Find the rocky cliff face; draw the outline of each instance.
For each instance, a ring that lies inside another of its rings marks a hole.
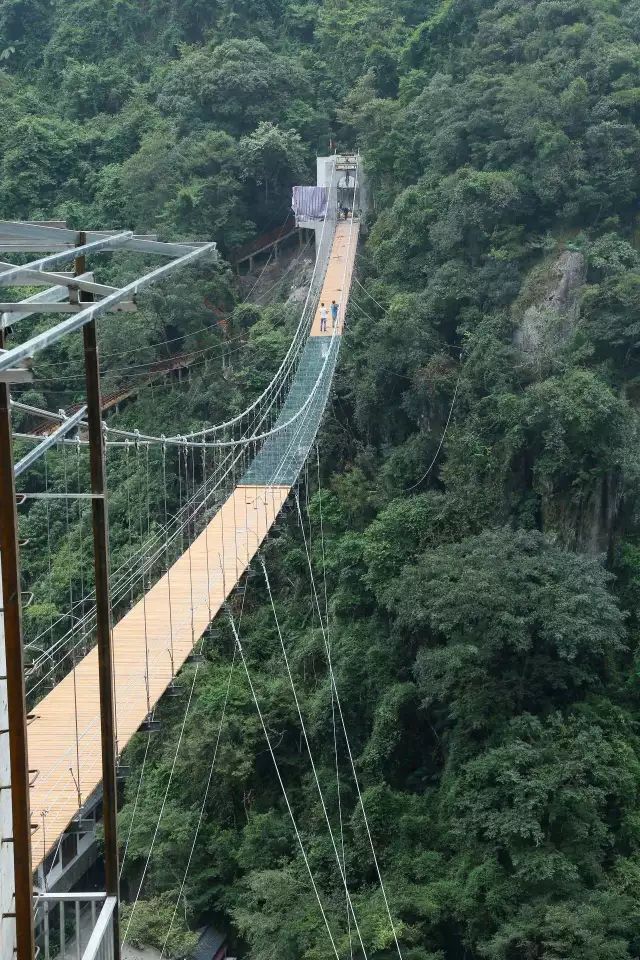
[[[514,333],[514,345],[521,351],[523,362],[534,375],[542,376],[552,369],[559,352],[571,337],[579,323],[581,297],[586,281],[586,261],[582,252],[564,251],[549,265],[536,269],[529,278],[525,294],[528,305],[523,311]],[[618,472],[614,475],[609,473],[594,481],[592,488],[553,498],[541,504],[541,522],[546,532],[553,534],[568,548],[595,555],[608,554],[612,550],[622,504],[623,476]]]
[[[569,549],[595,556],[611,556],[616,539],[621,527],[620,514],[623,504],[623,477],[619,471],[610,471],[595,481],[590,489],[586,489],[577,497],[556,497],[542,505],[542,522],[545,532],[555,535],[560,543]]]
[[[546,359],[551,356],[571,335],[579,319],[580,298],[586,279],[586,263],[583,253],[566,250],[559,256],[550,269],[537,278],[541,289],[536,301],[526,309],[514,334],[514,343],[530,361],[544,365]]]

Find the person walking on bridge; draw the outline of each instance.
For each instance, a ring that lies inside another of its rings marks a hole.
[[[334,330],[337,325],[338,320],[339,306],[334,299],[332,301],[330,307],[332,319],[332,324]]]
[[[326,332],[327,328],[327,324],[328,314],[327,309],[324,303],[322,301],[320,312],[320,332]]]

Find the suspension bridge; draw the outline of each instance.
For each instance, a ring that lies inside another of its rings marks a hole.
[[[8,664],[6,683],[12,779],[28,767],[28,787],[22,808],[12,784],[14,834],[24,827],[29,836],[28,863],[16,852],[16,928],[20,931],[20,882],[39,869],[46,882],[46,869],[70,828],[82,833],[83,812],[104,786],[105,860],[110,944],[104,956],[119,955],[115,762],[137,731],[154,729],[156,706],[187,660],[199,661],[203,637],[232,594],[239,590],[306,464],[324,414],[338,358],[353,275],[360,224],[355,214],[358,185],[358,158],[328,158],[323,215],[310,225],[316,234],[316,263],[298,325],[280,367],[260,396],[234,418],[187,434],[159,437],[102,423],[99,390],[91,391],[92,377],[99,378],[95,345],[95,318],[112,309],[134,309],[137,292],[174,268],[216,252],[213,244],[163,244],[125,232],[76,236],[56,225],[4,225],[17,253],[41,241],[47,250],[57,237],[59,251],[23,267],[0,265],[0,281],[58,284],[16,305],[4,304],[3,323],[45,309],[73,314],[68,320],[0,354],[0,398],[9,412],[9,383],[28,379],[29,358],[64,336],[84,326],[87,405],[60,417],[54,431],[20,438],[36,444],[13,468],[11,477],[0,470],[1,496],[53,446],[65,451],[65,490],[18,493],[18,504],[55,497],[90,501],[94,531],[96,586],[75,602],[71,591],[70,626],[52,646],[35,644],[28,693],[34,705],[27,719],[22,682],[22,705],[15,700],[16,666]],[[109,579],[105,483],[100,470],[106,456],[147,465],[147,492],[150,450],[162,464],[165,516],[155,533],[142,541],[143,518],[140,514],[141,547]],[[171,263],[122,288],[98,284],[84,266],[86,253],[122,249],[173,258]],[[332,667],[325,613],[321,610],[305,536],[313,593],[323,634],[334,696],[390,925],[400,955],[400,950],[361,796]],[[232,629],[311,882],[336,958],[337,948],[274,755],[233,616],[229,610]],[[315,767],[277,618],[273,609],[300,721],[347,900],[347,913],[367,957]],[[92,493],[76,492],[67,487],[66,449],[89,449]],[[19,612],[19,578],[12,581],[11,548],[17,555],[17,524],[13,522],[14,540],[3,531],[3,585]],[[167,514],[167,461],[173,458],[181,487],[180,506],[174,517]],[[19,638],[9,603],[5,603],[7,659]],[[340,189],[352,191],[354,215],[338,221]],[[76,265],[73,274],[49,273],[48,268],[73,256]],[[333,302],[339,305],[335,321],[323,311]],[[153,850],[152,843],[138,891],[139,897]],[[50,901],[41,893],[46,927]],[[21,731],[12,720],[21,709],[24,723]],[[60,929],[65,926],[64,897],[60,902]],[[46,693],[45,679],[53,677],[54,687]],[[94,635],[98,645],[86,651]]]
[[[118,751],[122,751],[150,713],[249,567],[285,502],[311,448],[324,409],[335,366],[343,323],[322,333],[317,309],[294,377],[273,429],[268,432],[262,447],[226,501],[185,552],[160,579],[113,628],[113,645]],[[38,704],[29,727],[29,763],[39,773],[32,789],[32,810],[46,812],[46,838],[39,824],[40,844],[34,839],[34,870],[56,845],[59,837],[79,811],[79,799],[90,797],[101,781],[98,669],[98,652],[95,648]],[[359,227],[356,221],[342,222],[336,228],[321,294],[322,302],[339,302],[345,315]]]

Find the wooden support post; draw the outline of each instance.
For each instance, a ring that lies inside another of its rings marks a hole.
[[[116,722],[109,575],[109,549],[104,442],[102,427],[100,375],[95,320],[83,326],[83,331],[91,484],[91,493],[99,495],[92,499],[92,512],[96,605],[102,764],[105,877],[106,893],[119,899],[119,877],[117,819]],[[118,908],[113,915],[113,959],[120,960],[120,938]],[[75,265],[76,275],[86,272],[85,257],[76,257]],[[85,242],[82,232],[79,236],[79,246]],[[80,293],[83,300],[91,296]]]
[[[26,701],[25,693],[18,527],[15,490],[10,407],[10,386],[0,380],[0,564],[1,568],[9,736],[15,891],[16,946],[18,960],[33,960],[35,953],[35,942],[33,904],[33,890]],[[4,331],[0,329],[0,349],[5,347]]]

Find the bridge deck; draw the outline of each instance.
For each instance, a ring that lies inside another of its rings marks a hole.
[[[236,489],[201,534],[171,568],[115,626],[113,631],[118,743],[121,752],[147,716],[146,663],[148,650],[149,703],[154,707],[171,681],[171,648],[177,673],[247,568],[272,526],[308,453],[320,423],[337,358],[338,340],[320,333],[318,313],[288,401],[280,412],[280,421],[287,422],[308,396],[329,348],[334,352],[317,395],[294,426],[275,435],[276,444],[267,444]],[[36,719],[29,726],[29,764],[39,772],[31,793],[32,821],[38,825],[33,838],[33,866],[35,871],[78,811],[76,737],[74,678],[70,673],[35,708]],[[75,669],[79,742],[79,784],[83,803],[101,782],[101,763],[97,649],[93,649]],[[321,296],[326,304],[336,298],[345,314],[357,239],[357,224],[340,223],[336,232]]]
[[[341,332],[346,311],[355,261],[355,257],[359,228],[359,222],[341,221],[337,224],[329,263],[319,303],[324,302],[329,312],[329,318],[327,324],[327,335],[332,333],[332,325],[329,307],[334,299],[339,306],[339,332]],[[318,306],[311,330],[311,337],[323,336],[320,328],[320,306]]]

